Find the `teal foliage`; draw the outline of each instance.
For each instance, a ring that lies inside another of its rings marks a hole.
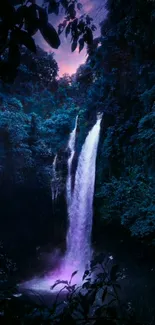
[[[148,114],[147,114],[139,121],[138,128],[138,135],[137,137],[139,141],[139,145],[142,153],[142,160],[148,165],[153,167],[155,162],[154,160],[155,154],[155,111],[153,111]]]
[[[145,237],[149,235],[155,231],[155,184],[153,178],[151,177],[144,176],[144,172],[142,168],[135,167],[131,167],[127,169],[127,175],[118,179],[115,177],[111,177],[110,182],[106,182],[101,186],[100,191],[96,195],[96,200],[98,200],[100,205],[100,212],[103,218],[106,222],[110,223],[114,220],[120,220],[121,224],[129,229],[130,229],[132,235],[141,237]]]
[[[42,129],[45,139],[46,143],[50,145],[53,149],[54,153],[55,153],[60,149],[65,147],[67,143],[68,138],[73,126],[72,123],[74,116],[75,118],[76,109],[74,112],[74,109],[67,110],[64,108],[56,110],[52,115],[51,118],[45,120],[43,124],[43,131]]]
[[[52,54],[48,55],[38,48],[38,56],[23,51],[23,55],[18,76],[12,87],[1,85],[0,102],[0,130],[1,134],[0,149],[1,153],[0,162],[0,170],[1,176],[6,169],[12,171],[12,175],[16,174],[23,175],[22,179],[32,172],[49,179],[54,155],[58,153],[65,152],[69,135],[74,126],[75,118],[78,114],[77,145],[77,155],[80,151],[83,143],[90,129],[95,122],[97,113],[102,111],[103,115],[97,162],[95,197],[94,203],[96,216],[100,216],[100,222],[117,222],[130,230],[132,234],[142,238],[155,235],[154,222],[154,185],[153,180],[155,173],[155,109],[155,68],[154,55],[155,51],[154,36],[155,2],[143,0],[130,3],[126,1],[119,0],[115,1],[109,0],[107,6],[109,13],[101,25],[101,34],[88,49],[88,56],[85,64],[79,67],[76,74],[71,77],[66,74],[57,81],[56,77],[59,69]]]
[[[155,234],[154,188],[155,162],[155,129],[154,110],[155,92],[154,35],[154,27],[153,27],[155,7],[155,2],[151,1],[132,1],[132,3],[120,1],[108,0],[106,5],[109,12],[106,18],[101,25],[101,34],[99,38],[95,40],[93,46],[88,49],[88,56],[86,65],[81,67],[77,73],[78,88],[81,95],[85,96],[85,108],[87,119],[92,120],[98,111],[103,112],[103,116],[97,162],[95,198],[94,203],[95,211],[95,215],[99,217],[102,224],[116,222],[130,230],[131,234],[144,239],[150,236],[150,240],[153,244],[153,237]],[[89,122],[84,127],[88,129]],[[88,74],[89,76],[88,81],[86,81]],[[147,23],[151,20],[151,24]]]
[[[49,118],[45,118],[34,112],[27,114],[22,111],[16,111],[14,108],[14,101],[16,104],[16,100],[13,98],[6,110],[0,112],[0,150],[1,154],[0,161],[0,170],[1,176],[5,177],[5,174],[16,182],[19,183],[24,183],[29,175],[32,171],[37,177],[41,176],[46,179],[49,187],[52,170],[52,163],[54,155],[60,150],[66,150],[68,139],[78,110],[73,106],[67,110],[65,106],[60,109],[54,110],[51,109]]]
[[[145,90],[143,94],[140,95],[140,99],[142,102],[144,106],[146,113],[149,111],[150,111],[150,110],[153,105],[155,101],[155,85],[152,85],[154,86],[150,89]]]
[[[41,92],[41,96],[39,90],[37,87],[33,87],[33,96],[28,96],[24,98],[24,112],[27,113],[35,112],[36,113],[43,116],[50,116],[50,113],[54,110],[56,105],[55,104],[54,98],[51,93],[51,92],[46,89]]]
[[[18,112],[23,111],[23,106],[21,101],[16,97],[12,97],[11,95],[7,94],[3,93],[5,92],[0,92],[0,101],[2,108],[3,112],[5,110],[11,110],[15,112],[15,111]]]
[[[21,182],[23,178],[23,172],[26,168],[30,168],[33,164],[32,152],[31,151],[28,144],[28,131],[30,120],[26,114],[10,111],[0,112],[0,133],[1,137],[0,138],[0,149],[1,153],[0,164],[2,166],[2,170],[6,172],[4,173],[13,178],[17,180],[15,181]]]
[[[22,52],[21,63],[16,80],[11,87],[1,82],[0,89],[0,146],[1,155],[0,160],[0,172],[3,179],[7,177],[19,183],[24,183],[28,177],[33,178],[31,176],[45,178],[49,186],[52,169],[52,163],[54,155],[60,150],[66,150],[69,134],[73,126],[74,121],[79,109],[72,98],[71,93],[73,90],[68,76],[64,76],[59,82],[56,79],[58,68],[57,64],[52,54],[49,55],[38,47],[37,56],[22,48]]]

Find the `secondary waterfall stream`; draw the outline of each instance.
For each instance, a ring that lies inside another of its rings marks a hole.
[[[74,130],[71,132],[68,144],[68,147],[70,151],[70,155],[68,159],[68,175],[66,183],[67,209],[68,209],[69,224],[66,242],[67,240],[67,250],[59,269],[58,269],[42,279],[33,279],[24,285],[32,290],[49,291],[52,284],[57,280],[70,280],[71,274],[77,269],[78,273],[74,278],[75,284],[81,283],[82,277],[85,270],[89,266],[92,255],[91,242],[92,223],[93,211],[93,202],[95,179],[96,161],[99,138],[100,132],[100,128],[102,117],[98,116],[95,124],[89,132],[82,147],[79,157],[75,177],[74,189],[72,193],[72,174],[71,170],[75,151],[76,134],[77,126],[77,118],[76,118]],[[60,286],[56,286],[56,291],[60,290]],[[54,163],[56,162],[56,157]]]
[[[76,117],[75,126],[73,130],[70,135],[68,143],[68,148],[70,151],[70,155],[68,159],[68,174],[66,184],[66,188],[67,206],[69,207],[71,203],[72,185],[72,175],[71,171],[72,167],[72,162],[74,157],[75,151],[76,133],[77,130],[78,116]]]
[[[52,182],[51,187],[52,197],[52,201],[55,201],[56,200],[58,195],[57,180],[56,164],[57,162],[57,155],[55,155],[55,157],[53,161],[52,168]]]

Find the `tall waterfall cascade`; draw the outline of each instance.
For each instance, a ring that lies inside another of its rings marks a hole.
[[[33,290],[42,291],[50,291],[50,287],[58,280],[65,280],[69,281],[73,272],[77,270],[78,271],[71,284],[81,285],[84,272],[89,265],[92,256],[91,241],[93,210],[93,203],[95,179],[96,161],[100,132],[100,128],[102,116],[98,115],[96,123],[89,132],[82,147],[78,160],[77,169],[75,175],[75,180],[74,189],[72,192],[72,175],[71,171],[75,150],[77,123],[77,118],[76,118],[74,130],[71,132],[68,144],[68,148],[70,149],[70,155],[68,159],[68,176],[66,182],[67,210],[68,209],[69,224],[67,236],[66,240],[67,244],[67,248],[66,253],[60,264],[60,267],[44,277],[45,278],[35,278],[21,285],[22,287]],[[53,176],[56,171],[56,163],[57,157],[54,158],[53,165]],[[60,284],[55,287],[54,291],[59,291],[64,285]]]
[[[102,118],[100,114],[97,118],[97,121],[88,134],[82,148],[81,152],[79,156],[77,168],[75,176],[75,180],[74,189],[71,199],[68,205],[69,227],[67,237],[67,246],[66,259],[67,263],[72,263],[76,266],[85,269],[85,267],[89,265],[91,258],[92,253],[91,248],[91,235],[92,229],[93,207],[94,188],[95,182],[96,161],[97,153],[100,131],[100,126]],[[69,158],[68,165],[68,176],[71,184],[71,176],[70,172],[72,159],[74,158]],[[72,148],[72,157],[75,151],[75,148]],[[66,194],[69,196],[70,192]],[[73,142],[75,146],[75,141]]]

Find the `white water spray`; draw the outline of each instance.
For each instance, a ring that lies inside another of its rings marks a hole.
[[[96,124],[93,127],[88,134],[84,144],[79,157],[78,164],[76,172],[75,179],[74,191],[72,196],[71,201],[68,207],[69,219],[69,227],[67,237],[67,243],[66,264],[73,263],[81,268],[85,269],[86,265],[88,266],[91,259],[91,236],[92,228],[93,206],[94,189],[95,181],[96,160],[100,131],[100,127],[102,116],[98,116]]]
[[[68,207],[69,206],[71,202],[72,188],[72,176],[71,172],[73,157],[74,159],[75,149],[76,135],[78,119],[78,117],[77,115],[75,122],[75,126],[73,130],[70,135],[68,143],[68,148],[70,151],[70,155],[68,159],[68,174],[66,184],[67,203]]]

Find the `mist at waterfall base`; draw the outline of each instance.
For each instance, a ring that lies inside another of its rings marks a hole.
[[[68,175],[66,183],[66,195],[69,223],[69,227],[66,240],[67,244],[67,248],[65,256],[59,260],[59,264],[55,270],[53,270],[43,278],[35,278],[22,284],[22,288],[40,291],[51,292],[51,287],[57,280],[64,281],[70,281],[73,272],[77,271],[76,275],[72,278],[72,284],[76,284],[78,287],[82,282],[83,273],[90,267],[90,262],[92,257],[91,240],[93,209],[93,201],[95,180],[96,162],[97,151],[100,132],[101,117],[98,117],[96,123],[89,132],[83,145],[78,161],[77,169],[75,175],[74,189],[72,191],[72,172],[71,174],[73,160],[75,151],[76,134],[78,119],[77,117],[76,120],[74,130],[71,132],[68,144],[68,148],[70,152],[68,160]],[[59,291],[65,285],[61,283],[55,287],[53,291]],[[53,171],[55,178],[56,176],[56,157],[53,164]]]

